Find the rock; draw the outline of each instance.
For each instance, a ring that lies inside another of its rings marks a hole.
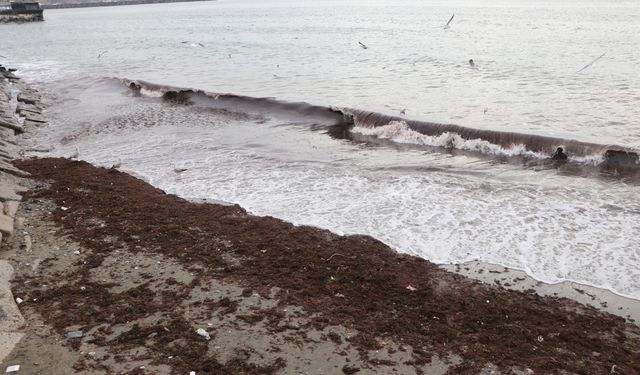
[[[29,176],[29,173],[23,171],[16,168],[12,165],[8,163],[1,161],[0,162],[0,171],[2,171],[20,177],[25,177]]]
[[[7,129],[13,130],[15,135],[15,133],[19,133],[18,134],[25,132],[22,126],[16,121],[15,120],[11,121],[7,119],[2,118],[1,120],[0,118],[0,127]]]
[[[39,99],[35,97],[26,95],[21,93],[22,94],[18,94],[17,100],[24,103],[29,104],[35,105],[38,101],[39,103]]]
[[[46,121],[46,120],[43,116],[39,115],[29,112],[24,112],[26,113],[25,118],[28,121],[36,122],[41,123],[45,123]]]
[[[3,210],[4,214],[12,218],[15,218],[15,216],[19,207],[20,202],[18,201],[7,201],[3,203]]]
[[[7,201],[19,201],[22,199],[20,195],[18,195],[14,186],[6,181],[0,180],[0,201],[6,202]]]
[[[68,339],[80,338],[84,336],[84,335],[83,331],[79,330],[75,331],[70,331],[65,333],[65,338]]]
[[[13,74],[13,73],[6,71],[7,72],[2,72],[2,73],[4,76],[6,78],[13,81],[21,79]]]
[[[19,103],[16,109],[16,112],[23,112],[23,111],[36,113],[37,114],[42,114],[42,110],[38,106],[30,104],[23,103]]]
[[[41,126],[46,124],[46,122],[38,122],[27,120],[25,120],[23,125],[24,127],[25,128]]]
[[[4,235],[9,235],[13,234],[14,228],[14,220],[13,218],[3,214],[0,214],[0,232]]]

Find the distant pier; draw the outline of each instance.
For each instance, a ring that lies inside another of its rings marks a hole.
[[[13,22],[21,22],[44,21],[43,10],[38,2],[16,2],[4,3],[0,2],[0,23]]]

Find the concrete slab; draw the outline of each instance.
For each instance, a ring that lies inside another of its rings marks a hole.
[[[0,332],[9,332],[16,331],[23,327],[24,323],[24,319],[16,303],[10,287],[10,281],[13,275],[13,268],[6,260],[0,260]]]
[[[3,210],[4,214],[12,218],[15,218],[15,216],[19,207],[20,202],[18,201],[7,201],[3,203]]]
[[[7,201],[21,201],[21,196],[17,194],[14,184],[9,182],[0,180],[0,201],[6,202]]]
[[[3,119],[0,119],[0,127],[3,129],[12,130],[15,132],[20,133],[24,132],[24,130],[20,124],[16,121],[7,121]]]
[[[14,347],[22,338],[24,334],[16,331],[24,325],[24,320],[16,304],[10,288],[10,281],[13,275],[13,268],[7,261],[1,260],[0,263],[0,363],[10,354]]]
[[[5,162],[0,161],[0,171],[1,171],[20,177],[25,177],[29,176],[29,173],[23,171],[16,168],[12,165]]]
[[[36,105],[23,103],[19,103],[16,109],[16,112],[24,111],[28,111],[41,114],[42,113],[42,109]]]
[[[38,101],[39,103],[39,98],[36,97],[23,94],[18,94],[17,100],[24,103],[29,104],[33,104],[35,105]]]
[[[32,111],[27,109],[20,109],[15,111],[18,113],[19,113],[20,116],[25,117],[26,117],[30,115],[41,116],[41,112]]]
[[[12,217],[2,214],[0,214],[0,232],[4,235],[9,236],[13,234],[14,230],[14,220]]]
[[[46,122],[39,122],[31,121],[27,119],[27,120],[24,121],[23,126],[25,128],[41,126],[46,125]]]
[[[13,349],[23,337],[24,335],[23,333],[15,332],[0,332],[0,363],[11,353]]]
[[[29,121],[41,123],[45,123],[47,121],[46,120],[43,116],[39,115],[29,112],[23,112],[25,115],[26,120]]]

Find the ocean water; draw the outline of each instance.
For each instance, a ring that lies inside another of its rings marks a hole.
[[[376,1],[259,2],[251,0],[58,10],[45,11],[45,23],[0,26],[0,62],[19,68],[19,75],[45,92],[50,124],[24,143],[38,156],[68,156],[79,150],[80,159],[107,166],[114,164],[182,197],[236,202],[255,214],[275,216],[299,224],[315,225],[345,234],[370,234],[395,248],[442,264],[478,260],[520,269],[543,282],[570,280],[605,288],[636,299],[640,298],[640,209],[637,159],[632,158],[622,169],[606,167],[606,150],[634,151],[640,147],[640,3],[620,1]],[[170,85],[207,91],[186,93],[189,105],[161,99]],[[546,160],[557,145],[565,147],[570,157],[566,165]],[[142,85],[141,96],[126,87],[130,79]],[[444,128],[436,123],[456,124],[465,128]],[[450,28],[443,28],[453,13]]]

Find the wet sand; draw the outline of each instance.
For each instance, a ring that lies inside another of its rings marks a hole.
[[[424,374],[533,373],[539,374],[640,373],[640,327],[625,319],[564,297],[539,295],[535,290],[513,291],[495,283],[487,284],[447,271],[423,259],[399,254],[373,238],[362,236],[341,236],[317,228],[293,225],[274,218],[249,215],[239,206],[191,202],[165,193],[118,170],[93,167],[87,163],[62,159],[39,159],[16,162],[16,166],[33,174],[32,189],[21,206],[11,247],[1,255],[12,262],[16,271],[12,286],[14,295],[26,301],[18,305],[26,320],[23,339],[1,365],[21,364],[28,374],[68,374],[70,368],[84,374],[118,373],[142,374],[173,373],[222,374],[377,373]],[[73,331],[82,331],[81,338],[64,338]]]
[[[524,271],[512,269],[497,265],[480,262],[469,262],[460,264],[440,265],[443,269],[463,275],[470,278],[509,289],[525,292],[533,290],[540,295],[554,297],[568,298],[581,303],[624,318],[633,323],[640,322],[640,300],[631,299],[600,288],[569,281],[553,284],[541,282],[527,275]]]

